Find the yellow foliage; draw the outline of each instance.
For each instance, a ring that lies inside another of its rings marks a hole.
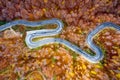
[[[97,74],[97,72],[93,71],[90,72],[95,75]]]
[[[120,73],[116,74],[116,77],[119,78],[120,78]]]

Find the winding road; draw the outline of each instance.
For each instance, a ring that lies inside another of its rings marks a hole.
[[[64,26],[62,21],[58,19],[54,18],[54,19],[39,21],[34,22],[34,21],[18,20],[10,22],[0,26],[0,31],[2,31],[16,25],[22,25],[32,27],[40,26],[48,24],[56,24],[57,26],[57,28],[53,29],[45,29],[39,30],[27,31],[26,38],[25,36],[25,41],[27,45],[30,49],[36,48],[47,44],[55,43],[59,43],[64,45],[72,50],[77,53],[81,55],[87,60],[92,63],[97,63],[102,60],[104,56],[100,47],[94,44],[93,39],[93,37],[103,29],[109,27],[115,28],[116,30],[120,31],[120,26],[114,24],[110,22],[107,22],[103,23],[100,25],[95,29],[88,34],[86,41],[88,45],[88,46],[97,54],[93,56],[84,51],[79,47],[78,47],[75,45],[66,40],[60,39],[61,38],[57,38],[51,37],[53,38],[47,38],[47,36],[54,36],[58,34],[62,31],[62,29]],[[35,37],[46,37],[35,42],[34,43],[33,38],[37,38]]]

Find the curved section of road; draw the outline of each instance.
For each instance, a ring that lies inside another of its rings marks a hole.
[[[103,59],[104,56],[101,49],[96,45],[93,42],[93,38],[98,32],[107,27],[111,27],[115,28],[115,29],[120,31],[120,27],[110,22],[102,23],[104,24],[99,25],[96,29],[89,33],[87,38],[86,41],[89,46],[89,47],[97,54],[93,56],[87,53],[80,48],[73,44],[65,40],[58,38],[44,38],[38,41],[34,42],[33,39],[37,37],[53,36],[59,34],[61,31],[64,25],[63,25],[62,21],[61,21],[57,19],[50,19],[52,20],[47,20],[36,22],[21,20],[14,21],[1,26],[0,27],[0,31],[2,31],[13,26],[18,25],[23,25],[33,27],[40,26],[48,24],[56,24],[57,26],[57,28],[55,29],[45,29],[39,30],[27,31],[27,35],[26,36],[25,41],[28,47],[32,49],[35,48],[48,44],[54,43],[58,43],[62,44],[66,46],[77,53],[81,55],[87,60],[90,62],[95,63],[96,63]]]

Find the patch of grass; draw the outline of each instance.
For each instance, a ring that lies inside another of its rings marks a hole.
[[[6,24],[8,22],[2,21],[0,21],[0,25]]]
[[[55,78],[57,78],[55,74],[53,77],[53,80],[58,80]]]
[[[65,46],[65,48],[68,52],[69,51],[71,50],[69,48]]]
[[[78,54],[74,52],[72,54],[73,60],[76,60],[78,56]]]
[[[96,54],[91,50],[87,48],[88,49],[85,49],[86,52],[93,56]]]
[[[18,75],[17,80],[21,80],[21,79]]]
[[[51,60],[53,64],[55,64],[57,60],[53,57],[52,56]]]
[[[102,67],[105,62],[104,61],[104,60],[101,60],[99,63]]]

